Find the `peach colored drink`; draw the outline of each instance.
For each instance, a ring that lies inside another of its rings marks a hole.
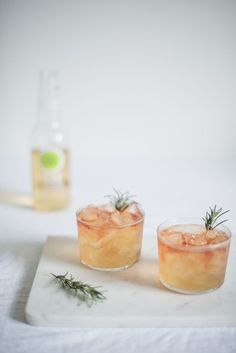
[[[228,228],[222,225],[218,228],[212,230],[206,231],[205,226],[194,222],[187,224],[183,221],[176,220],[161,225],[158,229],[158,241],[159,263],[160,281],[168,288],[178,292],[187,293],[199,293],[214,290],[223,284],[224,280],[227,261],[231,234]]]
[[[95,269],[115,271],[126,268],[135,263],[140,257],[144,219],[144,215],[141,209],[137,203],[131,203],[125,210],[121,211],[116,210],[112,204],[97,206],[90,205],[77,212],[77,217],[78,233],[80,248],[80,258],[82,263]]]

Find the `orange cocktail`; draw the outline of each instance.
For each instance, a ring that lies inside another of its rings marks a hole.
[[[142,209],[136,202],[132,202],[127,207],[122,210],[117,210],[112,203],[98,206],[90,205],[82,209],[77,212],[77,217],[78,233],[80,249],[80,261],[84,264],[95,269],[106,270],[117,270],[126,268],[135,263],[140,257],[143,230],[144,216]]]
[[[226,227],[222,225],[214,229],[208,230],[200,223],[201,221],[194,219],[180,219],[167,222],[159,226],[158,231],[159,275],[160,273],[160,281],[167,287],[178,292],[187,293],[199,293],[213,290],[222,285],[224,281],[231,235],[230,230]]]

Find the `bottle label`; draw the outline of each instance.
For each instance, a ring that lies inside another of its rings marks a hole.
[[[51,186],[58,186],[63,185],[63,170],[65,165],[65,161],[66,159],[64,151],[58,148],[53,148],[55,149],[46,150],[41,153],[40,160],[42,171],[43,182],[48,185]]]
[[[41,163],[42,167],[48,171],[53,171],[62,169],[64,166],[65,160],[65,156],[63,151],[59,149],[53,149],[51,150],[45,151],[41,153]]]

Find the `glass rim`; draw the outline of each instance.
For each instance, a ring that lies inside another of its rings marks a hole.
[[[195,249],[197,251],[201,250],[205,251],[207,249],[214,249],[222,246],[230,242],[232,236],[232,232],[231,231],[228,227],[223,224],[219,225],[219,230],[223,231],[227,234],[228,238],[218,243],[213,244],[197,245],[178,245],[172,244],[166,241],[165,240],[160,234],[160,230],[163,229],[168,228],[168,226],[186,224],[186,225],[195,224],[204,225],[201,218],[195,217],[178,217],[180,218],[175,218],[166,220],[158,225],[156,232],[157,232],[158,239],[162,240],[164,244],[173,248],[188,251],[194,250]],[[194,223],[190,223],[191,221],[196,222]]]
[[[112,229],[119,229],[126,228],[132,226],[134,226],[144,221],[145,215],[144,211],[142,211],[142,218],[138,219],[138,220],[131,223],[130,223],[123,225],[119,226],[118,224],[117,226],[113,225],[112,226],[104,224],[105,225],[94,225],[90,222],[88,222],[84,221],[79,218],[79,213],[87,206],[79,208],[76,212],[76,216],[77,222],[82,224],[91,228],[95,228]]]

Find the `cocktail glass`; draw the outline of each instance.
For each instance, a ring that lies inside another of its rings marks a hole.
[[[212,230],[206,230],[201,219],[189,218],[166,221],[160,225],[157,230],[159,262],[159,274],[161,283],[166,287],[177,292],[189,294],[208,292],[220,287],[224,281],[227,262],[230,243],[231,233],[227,226],[222,225]]]
[[[116,210],[112,204],[96,206],[90,205],[76,212],[77,217],[78,235],[80,250],[80,259],[83,264],[94,269],[106,271],[115,271],[127,268],[139,260],[141,249],[144,218],[144,214],[139,204],[133,202],[126,209],[121,212]]]

